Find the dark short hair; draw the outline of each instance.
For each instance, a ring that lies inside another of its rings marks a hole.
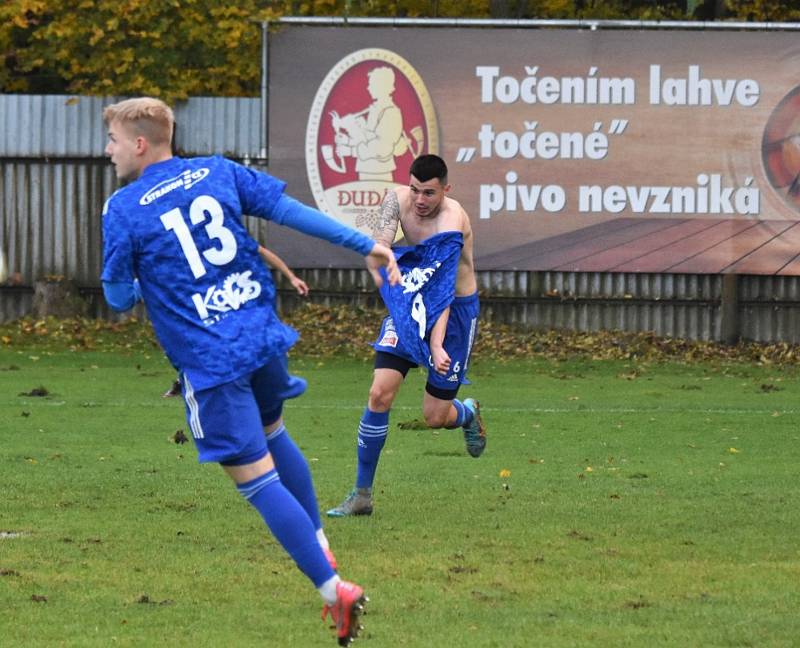
[[[430,154],[426,154],[416,158],[411,165],[409,172],[422,183],[435,178],[439,179],[442,185],[447,184],[448,169],[443,159],[436,155]]]

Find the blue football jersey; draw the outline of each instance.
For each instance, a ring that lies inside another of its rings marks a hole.
[[[450,231],[434,235],[414,246],[392,248],[402,276],[401,284],[392,287],[385,281],[380,291],[401,340],[417,364],[427,367],[430,354],[429,341],[430,331],[442,313],[453,301],[459,260],[463,244],[462,232]]]
[[[115,192],[106,203],[103,217],[104,259],[103,282],[129,282],[138,277],[145,305],[159,340],[172,364],[187,375],[196,391],[228,382],[263,365],[270,357],[286,352],[297,340],[297,333],[279,320],[274,309],[275,290],[271,274],[258,255],[258,245],[244,226],[242,213],[267,218],[283,194],[285,182],[217,156],[187,159],[177,157],[148,166],[138,179]]]

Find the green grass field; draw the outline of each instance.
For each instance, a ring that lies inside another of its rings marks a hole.
[[[796,646],[800,640],[800,390],[796,369],[740,363],[638,363],[615,360],[519,360],[507,364],[478,359],[462,395],[480,398],[489,431],[488,451],[477,461],[465,453],[460,431],[430,431],[418,426],[424,376],[411,375],[393,410],[390,433],[378,473],[373,517],[330,521],[325,525],[345,577],[363,584],[371,597],[360,646],[378,648],[394,646]],[[0,646],[333,646],[333,634],[319,621],[319,597],[283,553],[217,466],[197,465],[194,448],[171,440],[178,428],[188,433],[180,400],[160,398],[174,376],[159,351],[80,352],[8,345],[0,350],[0,459],[2,463],[0,526]],[[355,466],[355,433],[372,373],[369,361],[293,358],[292,369],[309,380],[309,392],[286,407],[287,426],[310,460],[322,509],[337,504],[352,486]]]

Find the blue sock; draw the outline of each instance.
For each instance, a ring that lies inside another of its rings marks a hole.
[[[268,449],[273,459],[281,481],[286,488],[302,506],[308,515],[316,529],[322,528],[317,501],[312,478],[308,464],[302,453],[286,430],[285,425],[282,426],[267,436]]]
[[[389,412],[377,413],[365,408],[358,430],[358,462],[356,484],[356,488],[371,488],[373,483],[380,454],[385,443],[388,431]]]
[[[318,542],[313,524],[302,507],[282,483],[276,470],[271,471],[251,481],[236,485],[237,489],[261,515],[274,536],[293,559],[299,568],[314,584],[318,588],[335,575]]]
[[[455,398],[452,403],[456,410],[457,414],[456,420],[452,427],[453,428],[461,427],[470,423],[474,418],[471,410],[464,406],[462,402]]]

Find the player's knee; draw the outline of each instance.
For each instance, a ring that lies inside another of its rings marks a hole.
[[[368,405],[370,410],[376,412],[384,412],[390,410],[394,397],[394,392],[385,389],[379,386],[374,385],[370,388],[369,395],[369,400]]]
[[[425,410],[423,413],[426,424],[432,428],[441,428],[446,426],[447,420],[447,411],[443,412],[438,410]]]

